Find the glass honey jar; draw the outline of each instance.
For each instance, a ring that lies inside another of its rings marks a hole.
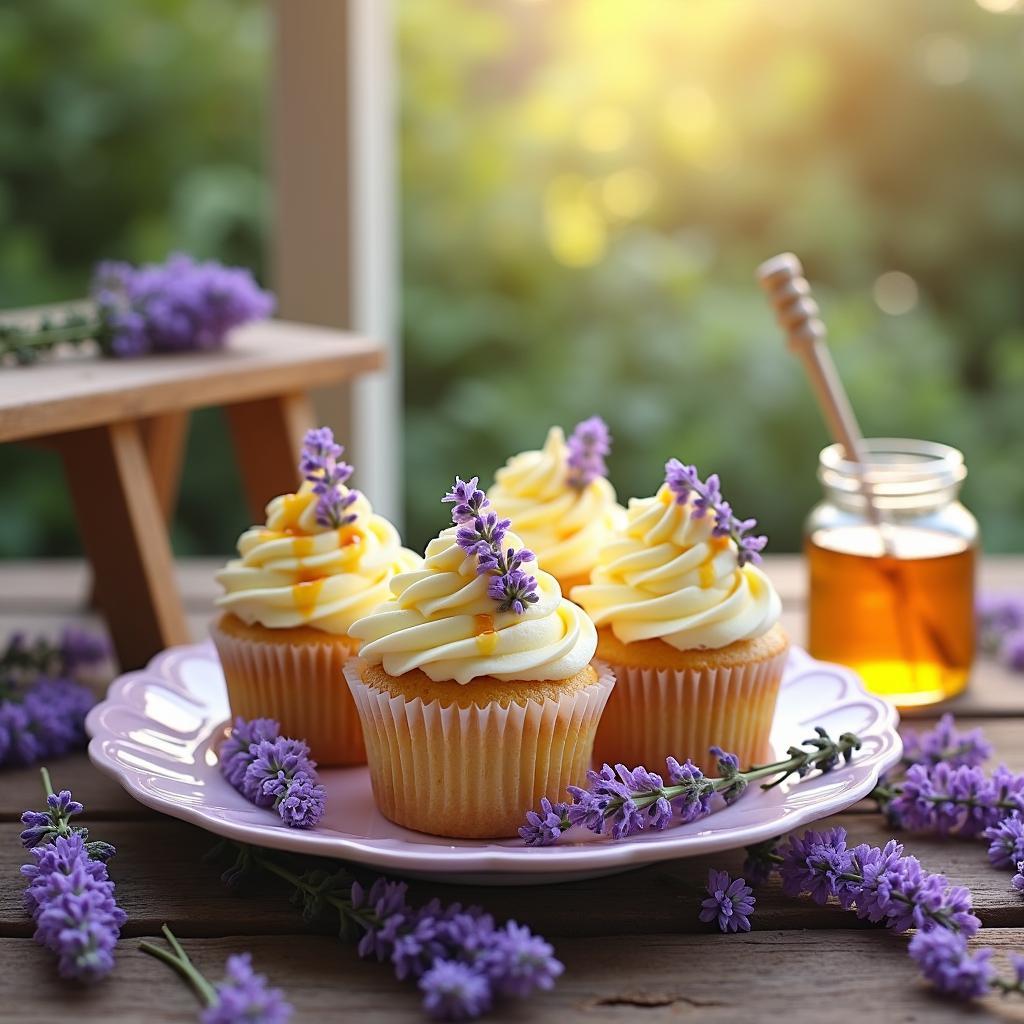
[[[961,452],[942,444],[906,439],[865,439],[865,466],[847,461],[839,444],[821,451],[818,474],[825,497],[809,514],[804,543],[810,575],[808,648],[814,657],[851,666],[862,676],[869,688],[901,707],[928,705],[953,697],[966,687],[975,647],[974,588],[978,527],[973,515],[957,500],[967,470]],[[864,496],[870,491],[875,514]]]

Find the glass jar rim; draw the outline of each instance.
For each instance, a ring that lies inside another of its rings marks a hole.
[[[941,443],[907,438],[864,438],[865,465],[847,459],[844,447],[837,443],[822,449],[819,458],[819,477],[824,485],[843,491],[856,492],[866,485],[877,495],[903,496],[918,495],[958,486],[967,475],[963,454],[957,449]]]

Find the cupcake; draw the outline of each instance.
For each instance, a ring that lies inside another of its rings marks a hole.
[[[618,680],[599,730],[594,753],[599,760],[631,766],[661,764],[668,755],[706,765],[710,746],[716,745],[736,754],[744,765],[764,760],[789,642],[778,623],[782,605],[769,579],[756,566],[767,538],[748,534],[755,520],[738,520],[720,493],[717,475],[701,481],[695,469],[672,460],[666,466],[666,481],[654,497],[631,501],[622,533],[601,550],[589,584],[576,587],[572,595],[598,626],[598,656],[610,664]]]
[[[489,496],[497,513],[510,519],[512,528],[535,553],[539,563],[558,580],[563,593],[568,595],[573,586],[587,582],[599,548],[611,538],[626,516],[606,475],[604,457],[609,453],[611,438],[606,424],[596,415],[578,424],[567,442],[560,427],[551,427],[542,450],[519,453],[498,470]]]
[[[362,722],[374,795],[382,814],[410,829],[451,837],[515,837],[525,814],[544,797],[559,799],[567,785],[581,783],[589,766],[596,727],[614,681],[610,671],[592,663],[597,641],[594,625],[582,610],[563,597],[556,579],[538,568],[533,554],[493,511],[475,479],[458,481],[444,500],[454,503],[454,524],[429,543],[422,568],[395,576],[390,585],[396,599],[352,625],[351,635],[362,641],[361,655],[346,665],[346,676]]]
[[[225,593],[215,602],[224,612],[211,629],[224,671],[232,714],[246,718],[267,717],[280,721],[283,735],[305,738],[318,762],[327,765],[361,764],[366,760],[360,725],[342,671],[345,661],[358,650],[358,642],[347,635],[352,623],[391,598],[390,579],[422,564],[418,555],[402,547],[396,528],[372,510],[364,495],[345,486],[353,468],[340,460],[342,450],[327,427],[307,433],[299,467],[306,478],[297,492],[276,497],[267,506],[266,526],[249,528],[238,540],[238,556],[215,575]]]

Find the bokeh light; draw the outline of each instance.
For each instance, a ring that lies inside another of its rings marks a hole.
[[[889,271],[879,276],[874,283],[873,294],[876,304],[884,313],[894,316],[902,315],[911,311],[918,304],[919,290],[916,281],[909,275],[900,271]]]

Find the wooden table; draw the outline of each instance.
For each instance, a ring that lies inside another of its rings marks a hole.
[[[1024,1020],[1024,1003],[990,998],[971,1013],[928,992],[905,953],[906,940],[860,923],[852,913],[783,897],[776,882],[759,891],[753,933],[731,937],[713,933],[696,919],[709,865],[738,871],[743,855],[739,852],[661,864],[604,879],[536,888],[478,888],[414,882],[413,896],[479,903],[501,918],[516,917],[552,940],[567,970],[552,993],[503,1008],[493,1020],[569,1022],[815,1022],[826,1020],[931,1021]],[[31,923],[22,911],[18,866],[26,858],[17,840],[19,811],[40,801],[35,770],[0,770],[0,993],[0,1021],[194,1022],[196,1002],[169,970],[137,951],[140,937],[157,935],[161,922],[169,922],[203,970],[217,979],[229,953],[251,950],[257,968],[286,990],[301,1022],[339,1021],[394,1022],[423,1020],[414,988],[395,982],[388,966],[361,961],[324,926],[307,929],[276,883],[261,883],[236,896],[220,885],[218,869],[201,861],[213,840],[197,829],[146,810],[78,755],[50,765],[56,784],[69,785],[87,807],[86,819],[95,836],[113,842],[120,852],[111,865],[120,900],[129,915],[115,971],[105,982],[85,992],[57,981],[51,957],[31,942]],[[1024,951],[1024,900],[1010,891],[1008,873],[989,868],[982,843],[904,836],[908,848],[931,870],[970,887],[984,927],[979,941],[997,948],[1002,968],[1007,950]],[[51,629],[75,614],[88,581],[81,565],[0,564],[0,626],[4,635],[12,628]],[[956,714],[984,728],[1002,761],[1024,772],[1024,679],[982,661],[969,694],[956,702]],[[178,565],[190,623],[198,634],[208,618],[213,588],[208,562]],[[776,557],[767,564],[786,602],[790,630],[802,637],[803,574],[798,559]],[[892,835],[879,815],[864,803],[830,820],[849,829],[853,841],[881,844]],[[989,560],[982,569],[984,585],[997,590],[1024,586],[1024,558]]]
[[[224,407],[253,521],[262,521],[264,505],[274,496],[294,489],[298,482],[297,458],[304,432],[315,424],[308,392],[381,368],[384,348],[371,340],[323,327],[269,320],[235,328],[223,350],[146,357],[134,360],[106,360],[89,356],[49,359],[0,373],[0,442],[27,441],[55,448],[61,455],[83,545],[95,572],[96,592],[123,665],[138,668],[165,646],[183,642],[188,636],[182,602],[173,585],[174,569],[167,527],[176,499],[189,410],[213,406]]]

